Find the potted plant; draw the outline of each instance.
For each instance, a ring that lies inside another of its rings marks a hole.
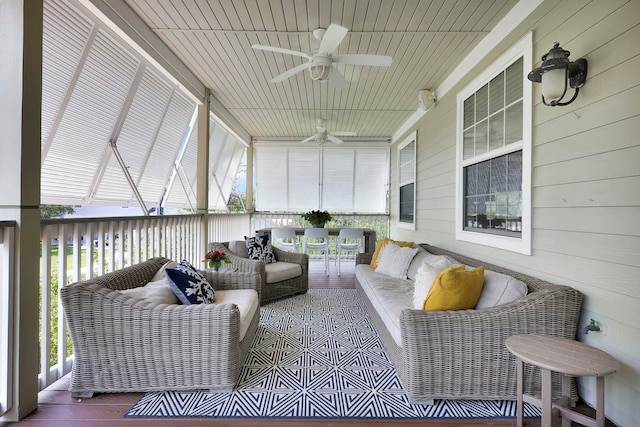
[[[320,227],[318,228],[324,227],[326,222],[333,220],[331,216],[327,211],[313,210],[300,215],[301,217],[315,227]]]
[[[221,266],[223,262],[226,263],[231,263],[231,261],[225,253],[217,250],[213,250],[215,251],[210,251],[205,254],[205,259],[202,261],[207,263],[209,268],[211,268],[215,271],[218,271]]]

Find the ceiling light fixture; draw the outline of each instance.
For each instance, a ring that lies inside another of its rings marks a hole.
[[[309,69],[312,80],[322,81],[326,81],[329,77],[332,67],[332,60],[330,57],[321,55],[315,55],[309,62]]]
[[[584,57],[572,62],[568,59],[570,52],[561,48],[557,41],[551,50],[546,54],[542,56],[542,62],[541,66],[531,71],[528,75],[528,79],[533,82],[542,83],[542,102],[548,106],[561,106],[568,105],[576,99],[580,88],[585,84],[587,72],[587,61]],[[567,93],[568,87],[576,89],[573,95],[568,101],[562,101]]]

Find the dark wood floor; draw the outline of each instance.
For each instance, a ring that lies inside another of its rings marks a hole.
[[[91,399],[73,399],[68,390],[68,377],[65,377],[39,393],[39,408],[19,423],[0,423],[0,427],[18,426],[59,427],[93,427],[135,425],[143,427],[180,426],[202,426],[239,427],[262,426],[267,427],[304,425],[308,427],[323,426],[382,426],[391,425],[416,426],[516,426],[515,419],[434,420],[363,420],[341,419],[307,419],[301,420],[265,419],[202,419],[190,418],[168,419],[137,419],[123,418],[123,414],[141,397],[143,393],[100,394]],[[341,276],[338,278],[336,264],[331,263],[329,277],[324,272],[324,263],[314,260],[310,264],[310,288],[354,288],[354,266],[352,262],[343,262],[341,266]],[[585,404],[579,404],[577,410],[593,416],[594,411]],[[535,427],[540,426],[540,419],[527,419],[524,426]],[[553,427],[561,425],[560,419],[555,418]],[[606,426],[614,426],[608,422]]]

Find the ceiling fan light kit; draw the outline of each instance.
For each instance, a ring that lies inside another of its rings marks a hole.
[[[312,80],[325,81],[328,79],[332,70],[332,61],[330,57],[322,56],[318,55],[313,57],[312,57],[309,63],[309,69]]]

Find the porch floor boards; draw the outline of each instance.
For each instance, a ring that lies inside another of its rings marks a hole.
[[[57,427],[102,427],[131,425],[152,427],[171,426],[181,426],[258,427],[296,426],[303,425],[308,427],[321,426],[382,426],[391,425],[416,426],[461,426],[465,427],[484,426],[516,426],[516,419],[502,419],[402,420],[303,419],[245,419],[233,418],[223,419],[201,418],[157,418],[139,419],[123,418],[123,414],[141,397],[143,393],[124,393],[100,394],[91,399],[73,399],[68,390],[69,379],[67,375],[39,393],[38,409],[18,423],[0,423],[0,427],[20,426]],[[312,260],[309,266],[309,288],[341,288],[348,289],[355,288],[354,274],[355,268],[353,261],[343,261],[341,265],[341,275],[338,276],[336,264],[331,259],[329,276],[324,271],[324,262]],[[576,410],[587,415],[594,416],[594,410],[580,402]],[[524,425],[530,427],[540,426],[540,419],[526,419]],[[555,418],[552,426],[561,426],[561,419]],[[607,419],[606,427],[615,427]]]

